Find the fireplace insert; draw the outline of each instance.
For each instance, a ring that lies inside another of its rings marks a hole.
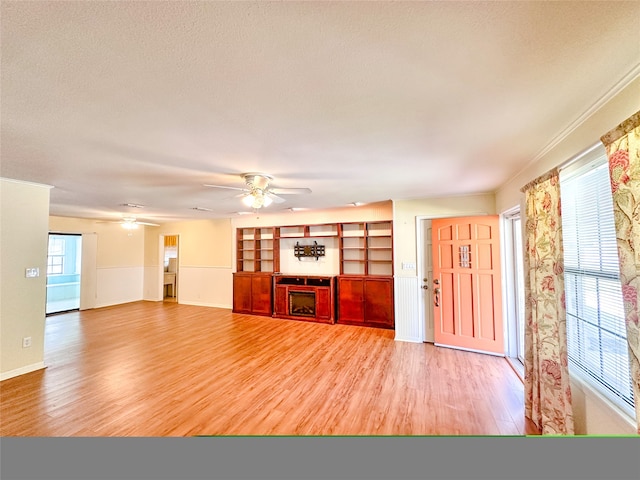
[[[289,315],[294,316],[302,316],[315,317],[316,314],[315,309],[315,291],[289,291]]]

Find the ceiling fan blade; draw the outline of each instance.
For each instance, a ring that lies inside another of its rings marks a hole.
[[[311,189],[307,188],[268,188],[269,192],[272,193],[280,195],[281,194],[287,195],[296,194],[307,194],[312,192]]]
[[[136,221],[135,223],[139,224],[140,225],[155,226],[159,226],[161,225],[153,223],[145,222]]]
[[[239,187],[226,186],[218,185],[205,184],[202,186],[213,188],[228,189],[232,190],[245,191],[249,191],[248,189]]]
[[[280,197],[276,195],[271,191],[268,191],[266,194],[268,197],[272,199],[274,203],[281,203],[285,202],[285,199]]]

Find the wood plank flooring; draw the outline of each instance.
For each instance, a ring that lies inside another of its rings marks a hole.
[[[0,382],[0,435],[5,436],[142,436],[253,435],[522,435],[526,433],[522,383],[504,358],[393,340],[394,331],[345,325],[331,325],[238,314],[222,309],[157,302],[135,302],[129,304],[47,317],[45,341],[45,369]]]

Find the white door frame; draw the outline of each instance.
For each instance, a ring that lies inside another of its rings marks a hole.
[[[506,342],[505,347],[505,354],[509,357],[518,358],[518,340],[519,328],[518,324],[519,314],[517,292],[517,286],[514,282],[514,278],[516,273],[515,264],[516,260],[516,253],[514,249],[514,234],[512,221],[514,217],[519,216],[522,226],[522,216],[520,206],[516,206],[505,211],[500,215],[502,224],[502,236],[503,254],[502,258],[503,272],[503,287],[504,293],[503,300],[504,322],[506,331],[505,336]]]

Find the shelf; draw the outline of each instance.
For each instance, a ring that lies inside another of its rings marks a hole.
[[[236,248],[236,272],[267,273],[272,273],[278,262],[278,252],[274,238],[275,236],[273,227],[261,227],[257,228],[241,228],[237,229]]]
[[[258,234],[258,239],[263,240],[273,240],[274,236],[274,230],[271,226],[267,228],[258,228],[256,232],[257,236]]]
[[[279,227],[279,238],[298,238],[308,236],[308,228],[305,226],[287,226],[283,227]]]
[[[378,222],[357,222],[341,224],[341,243],[340,256],[341,274],[366,276],[371,275],[384,275],[388,276],[393,274],[393,254],[392,221],[380,221]]]
[[[271,273],[280,271],[280,251],[282,247],[290,248],[289,242],[281,243],[282,239],[337,238],[339,274],[356,275],[393,275],[393,239],[392,235],[393,221],[384,221],[332,223],[307,225],[292,225],[272,227],[239,228],[237,232],[236,251],[236,266],[238,272],[258,272]]]
[[[366,261],[366,251],[362,249],[363,250],[357,249],[351,249],[343,251],[342,258],[343,261]]]
[[[308,237],[334,237],[338,236],[338,224],[325,224],[323,225],[309,225],[308,230]]]
[[[349,237],[364,237],[365,233],[365,223],[346,223],[341,225],[342,237],[346,238]]]
[[[371,222],[366,224],[367,232],[367,236],[371,237],[378,236],[391,236],[392,230],[392,221],[383,221],[381,222]]]

